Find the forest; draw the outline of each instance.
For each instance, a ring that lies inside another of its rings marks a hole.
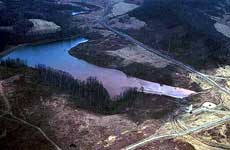
[[[81,7],[68,5],[60,5],[56,4],[53,0],[19,0],[21,1],[15,0],[2,0],[2,3],[0,3],[0,14],[1,12],[0,21],[0,26],[4,28],[0,28],[0,52],[4,50],[7,45],[16,45],[22,43],[29,43],[38,42],[49,39],[60,40],[66,38],[71,37],[78,34],[84,33],[86,31],[79,30],[77,25],[72,25],[71,16],[72,18],[71,12],[84,11]],[[30,36],[26,34],[34,25],[27,19],[40,19],[49,21],[53,22],[62,28],[62,31],[52,34],[45,34],[33,36]]]
[[[68,73],[48,67],[44,65],[38,65],[34,67],[36,81],[32,81],[39,85],[43,85],[48,86],[68,94],[71,96],[70,101],[77,107],[104,114],[114,114],[124,112],[127,107],[131,107],[137,99],[144,95],[143,93],[139,92],[135,89],[130,89],[126,91],[120,95],[116,97],[111,98],[108,92],[98,80],[94,77],[89,77],[87,80],[83,81],[76,79]],[[0,66],[4,67],[13,68],[20,68],[25,67],[23,68],[33,69],[28,67],[25,61],[18,59],[6,59],[0,61]]]
[[[53,69],[54,68],[47,67],[43,65],[37,65],[36,68],[38,72],[38,76],[37,78],[39,82],[52,86],[57,87],[57,88],[67,92],[71,95],[73,101],[77,107],[79,107],[95,111],[100,113],[107,114],[112,114],[122,112],[126,107],[131,106],[134,101],[134,99],[136,99],[144,93],[140,93],[135,89],[130,89],[126,91],[120,95],[114,98],[111,98],[108,92],[98,80],[94,77],[90,77],[85,81],[81,81],[77,79],[75,79],[69,74],[65,72]]]

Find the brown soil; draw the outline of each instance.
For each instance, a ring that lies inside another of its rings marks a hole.
[[[195,150],[195,148],[190,144],[186,142],[179,140],[175,140],[171,139],[173,140],[166,140],[156,141],[149,144],[140,148],[142,150],[167,150],[165,149],[170,150]]]

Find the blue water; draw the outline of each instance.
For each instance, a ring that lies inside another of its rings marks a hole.
[[[76,61],[75,61],[73,57],[68,54],[68,50],[75,46],[79,44],[88,41],[85,39],[76,39],[72,40],[69,40],[60,42],[56,42],[45,44],[41,44],[33,46],[26,46],[17,48],[11,53],[3,58],[3,59],[10,58],[19,58],[27,61],[28,65],[33,67],[38,64],[44,64],[54,68],[64,70],[68,69],[67,67],[66,69],[66,64],[71,65],[70,67],[74,64],[78,63],[78,68],[81,69],[85,68],[88,64],[85,62],[80,60]],[[88,67],[91,65],[87,66]]]
[[[87,39],[82,38],[80,39],[75,39],[50,43],[34,45],[21,47],[17,48],[11,53],[2,58],[4,59],[9,58],[14,59],[18,58],[26,61],[29,66],[34,67],[38,64],[43,64],[50,67],[70,73],[73,76],[81,80],[84,80],[91,76],[95,77],[103,83],[104,87],[108,90],[111,95],[117,95],[121,93],[125,89],[128,87],[133,87],[136,85],[122,72],[117,70],[99,67],[82,60],[69,55],[68,51],[73,47],[78,45],[81,43],[87,42]]]
[[[71,48],[80,44],[81,43],[87,42],[87,40],[82,38],[83,39],[76,39],[43,44],[36,45],[32,46],[26,46],[17,48],[11,53],[2,58],[4,59],[9,58],[14,59],[18,58],[26,61],[29,66],[33,67],[38,64],[43,64],[50,67],[70,73],[74,77],[81,80],[84,80],[92,76],[97,78],[104,86],[107,89],[111,96],[115,96],[120,94],[128,88],[132,88],[136,87],[140,89],[144,87],[145,90],[150,90],[147,93],[157,94],[170,96],[178,98],[185,97],[194,92],[186,90],[167,86],[163,86],[157,83],[150,82],[139,79],[138,78],[128,77],[122,72],[114,69],[110,69],[96,66],[85,61],[71,56],[68,52]]]

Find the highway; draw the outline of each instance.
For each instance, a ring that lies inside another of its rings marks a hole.
[[[99,22],[103,27],[121,37],[132,43],[145,49],[146,50],[151,52],[169,61],[173,64],[191,73],[193,73],[198,77],[202,79],[206,82],[215,87],[221,91],[229,95],[230,95],[230,91],[223,87],[222,87],[217,83],[213,80],[211,79],[209,75],[206,75],[196,70],[192,67],[177,60],[155,49],[149,47],[139,41],[128,35],[113,28],[108,24],[107,25],[107,21],[106,17],[110,10],[111,6],[108,2],[106,8],[104,8],[104,14]],[[130,150],[135,149],[148,143],[152,141],[165,139],[169,139],[193,133],[194,132],[198,132],[207,129],[211,127],[214,127],[224,123],[230,121],[230,116],[226,115],[225,117],[220,119],[216,121],[211,121],[207,123],[197,127],[188,129],[181,132],[175,133],[174,134],[160,135],[159,136],[153,135],[138,142],[128,146],[123,149],[127,150]]]
[[[182,136],[196,132],[202,131],[202,130],[217,126],[219,125],[230,121],[230,116],[225,116],[224,118],[214,121],[212,121],[206,124],[193,128],[188,129],[181,132],[176,133],[172,134],[160,135],[159,136],[153,135],[134,144],[124,148],[124,150],[132,150],[144,145],[147,143],[154,141],[159,140],[171,139],[179,136]]]
[[[223,92],[224,92],[230,95],[230,91],[225,88],[222,87],[209,77],[209,76],[202,73],[196,70],[192,67],[176,60],[167,55],[162,53],[159,51],[151,48],[140,42],[128,35],[119,31],[118,31],[107,24],[105,18],[101,19],[100,24],[104,26],[106,28],[119,36],[124,38],[132,43],[145,49],[146,50],[151,52],[169,61],[173,64],[190,72],[196,74],[196,75],[204,80],[210,84],[214,86]]]
[[[213,80],[206,75],[196,70],[191,67],[180,62],[166,55],[161,53],[161,52],[148,47],[142,43],[138,41],[126,34],[116,30],[111,27],[107,24],[105,20],[102,20],[101,23],[104,27],[118,35],[133,43],[134,44],[139,46],[167,60],[168,60],[174,64],[192,73],[195,73],[196,75],[223,92],[227,94],[230,94],[230,91],[229,91],[222,87]],[[230,116],[227,116],[217,121],[211,122],[208,123],[198,127],[186,130],[185,131],[173,134],[156,136],[154,135],[142,140],[142,141],[136,143],[125,148],[123,149],[127,150],[131,150],[144,145],[152,141],[158,140],[175,138],[176,137],[181,136],[195,132],[198,132],[211,127],[215,127],[216,126],[224,123],[230,121]]]
[[[146,50],[151,52],[165,59],[170,61],[173,64],[190,72],[195,74],[202,79],[208,83],[212,85],[221,91],[225,93],[230,95],[230,91],[223,87],[222,87],[208,76],[196,70],[192,67],[181,62],[176,60],[173,58],[157,50],[151,48],[140,42],[128,35],[117,30],[112,28],[107,22],[106,17],[106,13],[105,14],[99,21],[100,24],[107,29],[119,36],[129,41],[134,44],[143,48]],[[230,121],[230,116],[228,113],[226,116],[220,119],[206,123],[197,127],[187,129],[182,131],[178,131],[177,133],[161,135],[153,135],[146,138],[138,142],[128,146],[123,149],[126,150],[130,150],[135,149],[148,143],[153,141],[160,140],[171,139],[180,136],[182,136],[196,132],[199,132],[207,129],[213,127],[217,126]],[[57,144],[48,137],[46,135],[40,128],[28,122],[17,117],[12,113],[11,112],[11,107],[9,101],[5,95],[3,89],[2,85],[2,81],[0,81],[0,95],[3,99],[4,103],[6,107],[6,113],[10,116],[15,120],[33,128],[34,128],[40,132],[57,150],[62,150]],[[106,12],[107,12],[109,7],[110,6],[108,6],[105,11]]]
[[[199,136],[195,135],[190,134],[192,135],[186,135],[188,136],[195,141],[202,143],[205,145],[212,147],[223,149],[230,149],[230,146],[227,144],[222,143],[214,142],[211,140],[203,139]],[[186,114],[182,116],[184,117],[178,116],[171,116],[171,122],[173,129],[177,131],[178,129],[184,131],[188,130],[189,126],[188,126],[184,123],[183,118],[188,117],[190,116],[187,114]],[[222,114],[230,117],[230,112],[228,110],[226,111],[211,109],[207,109],[202,107],[195,110],[194,110],[192,115],[198,114],[198,116],[201,112],[206,113],[204,112],[209,112],[213,113]],[[209,122],[205,124],[202,125],[206,125],[210,123]],[[218,120],[221,120],[226,118],[222,118]],[[176,118],[179,117],[178,119]],[[191,117],[191,114],[190,115]]]
[[[106,17],[109,13],[112,7],[111,6],[110,2],[108,2],[104,9],[104,13],[100,20],[98,22],[105,28],[119,36],[129,41],[135,45],[139,46],[145,49],[146,50],[151,52],[169,61],[173,64],[188,71],[192,73],[195,73],[196,75],[204,80],[210,84],[214,86],[223,92],[224,92],[230,95],[230,91],[225,88],[222,87],[209,77],[209,75],[206,75],[196,70],[192,67],[177,60],[155,49],[151,48],[139,41],[128,35],[113,28],[106,22],[108,22],[106,18]]]

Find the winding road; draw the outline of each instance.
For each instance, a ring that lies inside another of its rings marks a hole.
[[[229,95],[230,95],[230,91],[223,87],[222,87],[212,79],[211,79],[209,75],[204,74],[196,70],[192,67],[177,60],[155,49],[149,47],[137,40],[130,36],[111,27],[107,22],[107,21],[106,17],[109,12],[111,8],[111,4],[108,2],[106,7],[104,9],[104,14],[99,22],[103,27],[121,37],[125,39],[133,44],[141,47],[148,51],[149,51],[169,61],[173,64],[191,73],[193,73],[198,77],[202,79],[206,82],[215,87],[221,91]],[[173,134],[161,135],[159,136],[153,135],[136,143],[135,143],[124,148],[126,150],[130,150],[135,149],[148,143],[152,141],[164,139],[169,139],[174,138],[180,136],[182,136],[207,129],[211,127],[215,127],[216,126],[230,121],[230,116],[228,115],[218,120],[209,122],[198,127],[193,128],[185,130],[182,130],[184,131]]]
[[[15,119],[14,120],[23,124],[31,127],[35,129],[41,133],[44,138],[48,141],[58,150],[63,150],[52,140],[51,140],[41,128],[26,121],[14,115],[11,109],[11,106],[9,101],[4,92],[3,85],[2,86],[3,82],[4,81],[0,81],[0,95],[3,99],[3,101],[6,107],[6,110],[0,110],[3,114],[0,115],[0,117],[4,117],[9,118],[7,117],[11,117],[11,119]],[[0,137],[0,138],[6,136],[6,132],[7,132],[5,129],[4,131]],[[10,115],[8,116],[6,117],[6,116],[6,115]]]
[[[189,135],[185,135],[188,136],[193,140],[208,146],[222,149],[230,149],[230,146],[222,143],[213,142],[212,140],[207,140],[203,139],[200,137],[196,135],[188,134]],[[189,130],[187,129],[191,127],[187,127],[185,123],[181,123],[184,122],[180,119],[177,119],[176,116],[174,117],[172,117],[171,121],[173,129],[174,129],[175,131],[180,130],[184,131]],[[225,111],[211,110],[203,109],[204,112],[212,112],[224,114],[229,116],[227,117],[230,117],[230,113],[229,111]],[[199,114],[200,112],[201,111],[197,111],[196,114]],[[202,109],[198,109],[201,110],[202,112]],[[185,117],[184,115],[183,117]]]
[[[230,91],[225,88],[221,87],[220,85],[210,78],[210,75],[207,75],[200,72],[194,69],[193,67],[183,63],[165,54],[164,54],[158,50],[151,48],[150,47],[135,39],[127,34],[117,30],[110,26],[107,22],[107,16],[112,8],[112,4],[108,0],[104,9],[104,13],[103,15],[98,22],[105,28],[110,31],[119,36],[125,39],[135,45],[139,46],[144,49],[157,55],[167,60],[173,64],[179,67],[184,69],[189,72],[196,74],[199,77],[207,82],[220,90],[225,93],[230,95]]]
[[[212,121],[206,124],[198,126],[199,127],[192,128],[179,132],[173,134],[159,135],[160,136],[153,135],[136,143],[132,145],[130,145],[124,148],[124,150],[132,150],[144,145],[150,142],[158,140],[162,140],[175,138],[181,136],[182,136],[196,132],[199,132],[209,128],[217,126],[230,121],[230,116],[227,116],[215,121]]]
[[[105,18],[101,19],[100,24],[102,25],[109,30],[118,35],[121,37],[122,37],[129,41],[135,45],[139,46],[145,49],[146,50],[151,52],[171,62],[172,64],[176,65],[181,68],[185,69],[185,70],[195,74],[199,77],[201,78],[210,84],[214,86],[223,92],[224,92],[230,95],[230,91],[225,88],[222,87],[209,77],[209,75],[204,74],[196,70],[192,67],[176,60],[171,57],[164,54],[157,50],[151,48],[140,42],[128,35],[119,31],[118,31],[107,24]]]
[[[4,83],[1,81],[0,82],[0,95],[2,96],[6,109],[4,112],[11,112],[11,107],[9,102],[4,93],[3,86],[2,84]]]
[[[112,28],[108,23],[107,25],[106,14],[111,6],[107,6],[105,10],[105,14],[104,15],[99,22],[100,24],[117,35],[129,41],[135,45],[137,45],[145,49],[146,50],[151,52],[165,59],[170,61],[171,63],[176,65],[190,72],[195,74],[202,79],[208,83],[212,85],[221,91],[225,93],[230,95],[230,91],[223,87],[222,87],[209,77],[209,76],[202,73],[196,70],[192,67],[174,59],[167,55],[162,53],[159,51],[151,48],[140,42],[128,35],[117,30]],[[230,121],[230,115],[226,115],[226,116],[218,120],[212,121],[200,126],[188,129],[175,133],[171,134],[159,135],[153,135],[138,142],[128,146],[123,149],[129,150],[134,149],[135,149],[146,144],[147,143],[158,140],[167,139],[171,139],[180,136],[182,136],[207,129],[211,127],[214,127],[219,125]],[[3,99],[4,105],[5,103],[6,110],[2,111],[10,115],[11,117],[12,118],[26,125],[34,128],[40,132],[57,150],[61,150],[61,148],[54,142],[48,137],[46,135],[40,128],[32,124],[13,115],[9,101],[5,95],[4,92],[3,87],[2,85],[3,81],[0,81],[0,95]]]

